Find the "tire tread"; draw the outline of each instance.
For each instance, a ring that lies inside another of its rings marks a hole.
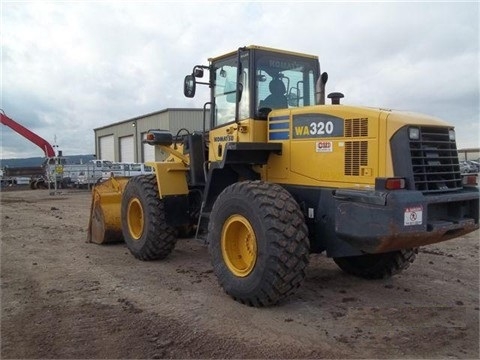
[[[406,249],[380,254],[370,254],[358,256],[339,258],[333,258],[334,262],[345,272],[351,275],[367,279],[383,279],[391,277],[407,269],[414,261],[418,252],[417,248]]]
[[[145,228],[147,232],[144,236],[144,244],[139,248],[132,246],[137,240],[130,239],[125,213],[127,204],[122,200],[122,228],[125,240],[130,251],[136,258],[145,261],[163,259],[169,255],[173,250],[177,241],[175,229],[167,224],[165,218],[165,211],[163,202],[159,197],[158,188],[155,175],[141,175],[130,178],[125,191],[124,196],[130,196],[130,192],[137,191],[144,194],[145,206],[144,213],[147,213],[151,216],[145,216]]]
[[[270,234],[271,248],[273,253],[268,254],[266,273],[263,277],[261,287],[256,294],[245,297],[239,296],[234,289],[230,289],[229,278],[219,271],[216,271],[220,284],[230,296],[242,303],[257,307],[268,306],[276,304],[296,291],[305,277],[305,271],[308,264],[309,247],[308,232],[303,215],[298,205],[290,194],[279,185],[258,181],[243,181],[229,186],[220,194],[212,211],[212,216],[209,223],[209,237],[210,249],[217,240],[210,238],[218,209],[216,205],[218,201],[223,201],[233,195],[245,195],[249,200],[254,202],[261,221],[265,226],[264,230]],[[213,268],[218,269],[215,263]]]

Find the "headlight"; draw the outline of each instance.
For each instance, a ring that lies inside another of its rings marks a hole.
[[[419,128],[411,127],[409,129],[409,139],[412,140],[418,140],[420,137],[420,133]]]
[[[455,131],[452,129],[450,129],[449,132],[449,140],[451,141],[455,141],[456,137],[455,136]]]

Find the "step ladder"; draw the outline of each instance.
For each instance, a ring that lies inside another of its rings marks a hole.
[[[202,201],[202,203],[196,229],[195,238],[197,240],[202,241],[206,246],[208,243],[207,237],[208,231],[208,225],[210,216],[210,212],[204,212],[205,201]]]

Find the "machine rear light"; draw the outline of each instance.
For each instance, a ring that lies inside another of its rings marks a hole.
[[[470,175],[464,175],[462,179],[462,184],[465,185],[475,186],[478,185],[478,175],[474,174]]]
[[[146,134],[146,136],[144,142],[149,144],[151,145],[155,145],[170,146],[173,142],[173,137],[171,133],[169,131],[165,130],[154,130],[150,129]]]
[[[405,187],[405,179],[403,178],[387,178],[385,184],[385,189],[389,190],[393,190],[404,189]]]
[[[406,187],[406,178],[394,177],[392,178],[376,178],[375,181],[375,189],[380,191],[385,190],[396,190],[405,189]]]

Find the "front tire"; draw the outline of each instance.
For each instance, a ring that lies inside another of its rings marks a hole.
[[[168,256],[174,249],[176,242],[176,233],[175,229],[166,223],[165,216],[164,203],[159,197],[155,174],[147,176],[136,176],[131,178],[126,185],[122,200],[122,232],[127,246],[131,253],[137,258],[141,260],[149,260],[162,259]]]
[[[351,275],[367,279],[379,279],[388,278],[401,272],[409,267],[411,263],[415,260],[418,249],[415,248],[395,251],[386,253],[373,254],[369,254],[357,256],[333,258],[334,262],[345,272]]]
[[[228,294],[241,303],[259,307],[273,305],[290,295],[300,286],[305,276],[305,270],[308,264],[309,247],[308,232],[303,215],[298,205],[289,193],[280,186],[259,181],[244,181],[228,186],[218,197],[214,205],[210,216],[208,237],[209,249],[214,270],[220,284]]]

